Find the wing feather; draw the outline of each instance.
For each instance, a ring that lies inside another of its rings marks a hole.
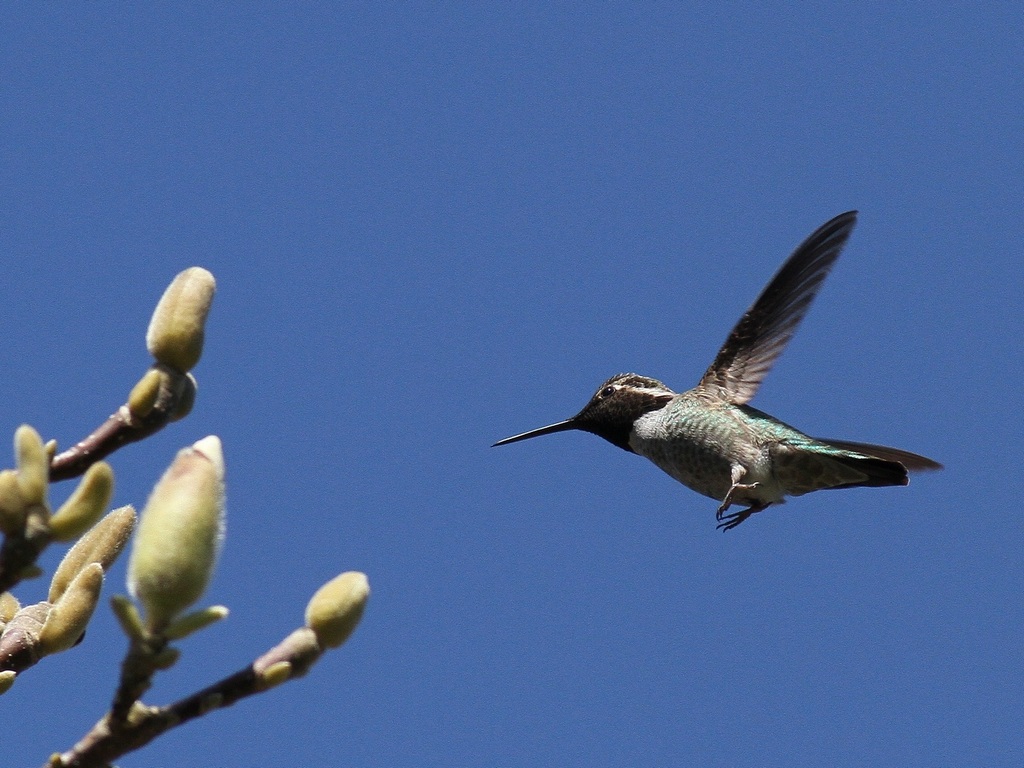
[[[708,390],[734,404],[743,404],[752,399],[764,378],[795,332],[848,239],[856,221],[857,211],[849,211],[834,218],[813,232],[791,255],[736,325],[697,387]]]

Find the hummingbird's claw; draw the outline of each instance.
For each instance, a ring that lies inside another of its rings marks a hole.
[[[734,484],[730,489],[723,500],[722,504],[719,507],[716,512],[716,520],[721,521],[723,520],[724,514],[730,507],[732,503],[731,501],[731,497],[736,486]],[[730,518],[735,517],[735,514],[728,516]]]
[[[745,484],[734,481],[727,493],[716,513],[716,519],[719,521],[728,520],[744,513],[742,512],[727,516],[723,514],[731,507],[734,494],[738,491],[745,491],[755,489],[760,483],[756,482]],[[761,506],[753,511],[759,511],[765,507]],[[734,478],[736,473],[734,471]]]

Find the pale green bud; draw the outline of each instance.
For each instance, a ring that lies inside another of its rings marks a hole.
[[[359,572],[345,572],[325,584],[313,595],[306,608],[305,621],[307,627],[313,630],[321,647],[326,648],[338,647],[348,639],[361,619],[369,594],[369,587],[366,575]]]
[[[136,419],[142,419],[149,415],[155,405],[160,394],[164,373],[155,368],[150,368],[134,387],[128,397],[127,405],[131,416]]]
[[[2,592],[0,595],[0,630],[8,622],[12,619],[21,607],[19,602],[15,596],[8,592]]]
[[[180,273],[165,291],[153,314],[146,337],[147,348],[155,359],[181,372],[189,372],[200,359],[204,338],[204,325],[215,293],[215,280],[211,273],[201,267],[192,267]]]
[[[49,459],[41,437],[33,428],[27,425],[22,425],[16,431],[14,440],[16,460],[18,471],[18,486],[26,505],[40,505],[45,504],[49,473]]]
[[[0,531],[10,534],[20,533],[24,528],[27,506],[20,489],[17,471],[8,469],[0,471]]]
[[[225,606],[212,606],[207,608],[187,614],[175,620],[169,624],[163,634],[167,640],[179,640],[192,634],[227,617],[229,612]]]
[[[89,468],[70,497],[50,519],[50,525],[54,538],[59,541],[68,541],[79,536],[91,527],[98,520],[109,503],[113,493],[114,475],[110,465],[104,462],[98,462]]]
[[[292,664],[287,661],[278,661],[270,665],[259,673],[259,689],[262,691],[267,690],[283,683],[290,679],[292,675]]]
[[[134,542],[128,572],[128,588],[144,607],[147,626],[152,631],[162,631],[171,620],[199,599],[205,590],[212,575],[223,533],[224,522],[224,466],[220,440],[213,435],[180,452],[154,489],[143,511]]]
[[[2,695],[8,691],[14,684],[17,673],[10,670],[6,670],[0,673],[0,695]]]
[[[126,595],[116,595],[111,598],[111,607],[119,624],[126,635],[131,641],[141,643],[147,639],[147,634],[136,606]]]
[[[76,643],[84,632],[98,602],[104,578],[103,569],[98,563],[92,563],[84,568],[73,580],[61,598],[51,607],[39,636],[39,647],[42,655],[49,655],[69,649]]]
[[[91,563],[99,563],[105,572],[119,555],[129,540],[134,529],[136,518],[134,509],[129,505],[112,511],[76,542],[64,557],[52,578],[48,597],[48,601],[53,603],[58,601],[71,582],[84,567]]]

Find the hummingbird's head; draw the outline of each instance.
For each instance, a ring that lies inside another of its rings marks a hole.
[[[676,394],[660,381],[631,373],[615,375],[602,384],[581,411],[570,419],[503,439],[493,445],[502,445],[542,435],[569,430],[580,430],[593,433],[626,450],[632,452],[628,441],[634,422],[644,414],[661,408]]]

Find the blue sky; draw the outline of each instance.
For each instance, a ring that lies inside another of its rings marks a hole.
[[[159,679],[146,701],[164,704],[242,666],[294,628],[313,589],[341,570],[365,570],[374,593],[359,631],[304,679],[181,728],[119,764],[431,766],[705,766],[1022,765],[1023,757],[1021,430],[1022,58],[1020,8],[1013,3],[711,4],[88,4],[10,5],[2,11],[0,145],[0,320],[3,324],[0,435],[26,421],[66,446],[109,415],[149,363],[143,340],[150,311],[174,273],[201,264],[218,278],[194,413],[148,441],[115,454],[116,504],[141,504],[177,449],[213,432],[222,438],[228,471],[228,539],[207,601],[231,607],[229,620],[183,643],[182,662]],[[809,494],[724,534],[715,530],[714,503],[591,435],[568,433],[492,450],[494,440],[573,415],[608,375],[633,370],[683,390],[695,384],[738,317],[792,249],[820,223],[852,207],[862,212],[849,247],[753,404],[813,434],[890,444],[942,460],[945,472],[915,477],[909,487]],[[106,710],[124,643],[104,607],[81,647],[34,667],[1,701],[4,753],[29,766],[70,745]],[[123,591],[123,562],[111,573],[107,593]],[[28,584],[18,595],[39,600],[44,585]]]

